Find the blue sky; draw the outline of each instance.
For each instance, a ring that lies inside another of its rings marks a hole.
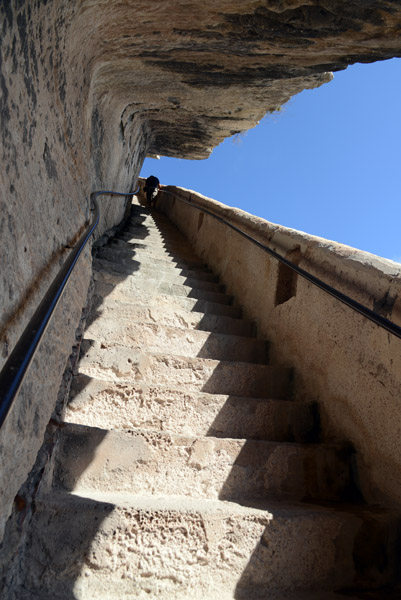
[[[302,92],[285,105],[280,113],[264,118],[257,127],[235,138],[227,139],[214,150],[210,158],[200,161],[166,158],[145,160],[141,173],[145,177],[151,174],[158,176],[162,184],[170,184],[192,189],[226,204],[235,206],[273,222],[327,238],[401,262],[400,207],[401,179],[400,170],[401,130],[400,104],[401,96],[401,58],[367,65],[355,65],[335,74],[334,80],[315,90]]]

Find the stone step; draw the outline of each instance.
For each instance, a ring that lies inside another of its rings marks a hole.
[[[254,337],[255,326],[253,322],[247,320],[198,312],[192,312],[171,305],[171,303],[157,301],[150,298],[148,301],[139,299],[132,304],[96,296],[92,299],[91,312],[86,321],[87,326],[104,316],[115,321],[133,321],[147,323],[156,323],[167,326],[225,334],[248,337]]]
[[[145,242],[153,247],[165,249],[167,247],[182,248],[184,251],[194,253],[188,242],[183,238],[178,238],[175,236],[167,236],[160,233],[153,233],[135,232],[125,229],[120,232],[118,237],[121,239],[126,239],[129,241],[136,241]]]
[[[124,383],[142,383],[164,385],[215,394],[222,394],[260,398],[273,397],[281,400],[287,396],[291,372],[291,368],[240,362],[231,362],[181,356],[173,356],[166,354],[146,353],[115,344],[84,339],[81,345],[81,356],[78,372],[99,379]]]
[[[188,244],[189,243],[187,239],[180,230],[167,222],[159,223],[154,222],[154,225],[150,222],[143,222],[139,224],[133,224],[128,221],[122,231],[136,235],[149,235],[166,237],[180,241],[184,241]]]
[[[179,231],[177,227],[166,217],[160,213],[157,215],[141,215],[137,215],[129,217],[127,221],[127,226],[132,227],[137,227],[144,226],[152,228],[156,228],[161,229],[168,228],[172,230]]]
[[[270,497],[300,501],[337,501],[350,499],[353,490],[350,475],[350,452],[345,447],[325,444],[301,444],[254,440],[183,436],[168,433],[136,430],[116,431],[69,423],[65,423],[62,427],[57,456],[58,467],[55,471],[55,486],[84,495],[89,490],[108,492],[128,492],[135,495],[171,495],[236,501],[242,503]]]
[[[127,225],[134,227],[143,225],[156,228],[165,227],[169,227],[177,230],[176,226],[166,217],[159,213],[156,220],[155,215],[138,215],[130,216],[127,221]]]
[[[132,233],[122,230],[116,237],[116,238],[124,241],[137,243],[141,242],[160,250],[175,250],[177,253],[181,251],[197,258],[197,256],[185,238],[181,239],[176,239],[175,237],[167,238],[161,235],[153,235],[142,233]]]
[[[367,591],[363,589],[348,588],[344,591],[340,590],[338,593],[325,590],[313,591],[298,591],[293,592],[281,591],[275,591],[267,593],[262,591],[259,593],[249,589],[232,591],[222,590],[214,588],[214,592],[208,591],[206,596],[190,596],[196,600],[251,600],[294,600],[384,600],[400,600],[401,596],[401,587],[386,586],[376,590],[371,590]],[[59,592],[55,591],[48,593],[40,589],[40,600],[65,600],[65,589]],[[113,590],[107,591],[105,596],[100,589],[96,589],[95,596],[97,600],[113,600],[117,596],[113,596]],[[32,596],[31,592],[20,591],[18,595],[18,600],[32,600]],[[128,590],[127,594],[120,589],[117,598],[125,600],[132,600],[132,595]],[[174,592],[173,596],[174,600],[188,600],[187,592],[182,593]],[[149,598],[150,589],[148,593],[144,591],[143,596],[139,595],[135,595],[135,600],[139,598]],[[77,598],[74,594],[74,599]]]
[[[219,281],[219,278],[215,276],[207,266],[202,263],[196,263],[184,260],[179,257],[175,257],[167,255],[163,256],[158,255],[147,252],[147,250],[142,248],[142,249],[130,251],[131,256],[130,260],[136,261],[145,269],[153,269],[159,271],[170,271],[182,274],[192,274],[197,277],[212,281]],[[122,248],[119,246],[113,246],[110,248],[112,252],[116,248]],[[180,271],[184,271],[186,273],[180,273]]]
[[[100,249],[95,257],[124,265],[131,266],[131,263],[138,263],[139,270],[151,276],[155,271],[158,275],[160,271],[194,279],[194,278],[217,283],[219,278],[211,272],[205,271],[198,269],[190,269],[183,267],[161,260],[157,260],[148,256],[139,258],[135,256],[134,252],[130,249],[118,248],[107,246]]]
[[[140,222],[144,220],[150,219],[155,222],[156,213],[151,211],[146,207],[133,203],[130,208],[129,220],[138,221]],[[157,216],[158,220],[162,219],[171,223],[171,221],[162,213],[158,211]]]
[[[95,281],[94,294],[109,304],[117,305],[117,303],[134,305],[146,303],[153,304],[157,304],[161,307],[167,306],[172,309],[181,309],[187,311],[200,312],[206,314],[211,314],[217,316],[221,315],[233,318],[239,318],[241,315],[241,309],[237,306],[228,305],[185,296],[171,295],[160,292],[157,292],[153,289],[135,287],[132,289],[126,287],[118,286],[102,281]],[[98,298],[95,302],[99,303]]]
[[[167,353],[195,357],[209,358],[219,360],[248,362],[266,364],[268,357],[268,347],[266,342],[259,339],[188,329],[167,326],[156,323],[147,323],[128,320],[107,318],[103,317],[94,321],[85,331],[85,337],[100,341],[106,340],[110,343],[114,343],[131,348],[135,348],[154,353]]]
[[[103,598],[108,600],[158,598],[165,600],[221,600],[234,598],[238,600],[283,600],[288,592],[293,600],[308,599],[307,591],[320,590],[314,600],[323,600],[327,590],[357,585],[363,576],[384,586],[394,576],[395,566],[387,557],[396,555],[396,529],[393,518],[378,512],[358,511],[346,513],[334,508],[269,502],[258,508],[250,508],[227,502],[179,498],[134,497],[124,494],[89,493],[84,497],[66,493],[55,493],[50,496],[37,498],[34,525],[28,540],[29,554],[25,557],[27,574],[24,590],[30,590],[30,598],[75,599],[82,600]],[[376,554],[383,557],[380,566],[368,559]]]
[[[146,249],[146,252],[150,253],[159,258],[167,257],[179,261],[185,261],[194,263],[199,262],[199,257],[191,251],[181,246],[165,245],[160,245],[152,244],[150,240],[146,240],[139,242],[131,239],[115,238],[116,240],[126,244],[131,247],[138,250]]]
[[[117,247],[132,249],[135,253],[135,260],[140,260],[141,262],[155,260],[165,260],[171,263],[178,263],[187,265],[189,268],[193,269],[204,268],[205,265],[200,260],[198,256],[182,249],[167,247],[158,247],[146,242],[141,243],[124,241],[115,239],[112,246],[113,248],[117,243]]]
[[[138,243],[132,242],[132,243],[114,238],[110,247],[117,247],[127,249],[131,249],[138,260],[146,258],[153,260],[163,261],[170,264],[178,264],[187,266],[193,269],[199,269],[203,270],[205,267],[204,263],[197,257],[192,256],[188,258],[178,255],[169,251],[162,251],[144,243]]]
[[[161,431],[185,435],[256,439],[284,442],[316,442],[319,435],[317,412],[314,403],[303,403],[261,398],[248,398],[175,389],[159,385],[135,384],[126,384],[94,379],[82,374],[75,376],[72,383],[70,400],[65,413],[65,420],[85,425],[121,430],[134,429]]]
[[[157,281],[181,285],[202,290],[220,293],[224,293],[225,286],[212,281],[208,281],[198,277],[196,273],[188,277],[179,274],[173,271],[163,270],[143,270],[140,263],[137,261],[124,262],[116,260],[94,258],[93,265],[94,270],[107,272],[107,273],[120,275],[121,274],[144,279],[157,280]]]
[[[164,215],[161,213],[156,214],[146,215],[132,215],[127,219],[127,225],[132,227],[139,226],[143,225],[143,224],[155,227],[163,228],[166,227],[179,231],[175,224]]]
[[[130,236],[141,240],[146,239],[156,243],[170,243],[184,246],[189,250],[193,251],[193,250],[186,237],[179,233],[176,229],[164,227],[162,229],[145,227],[139,228],[126,227],[120,231],[123,235]]]
[[[168,240],[175,242],[188,244],[186,245],[190,247],[188,240],[178,229],[164,225],[161,227],[156,226],[152,227],[147,224],[143,224],[135,226],[128,224],[121,231],[125,234],[136,236],[149,236],[155,239]]]
[[[210,302],[231,305],[233,298],[225,293],[209,291],[204,289],[183,284],[147,278],[135,277],[107,271],[102,268],[102,270],[94,269],[93,274],[94,280],[118,286],[120,290],[124,290],[126,294],[163,294],[193,298]],[[197,285],[196,280],[193,285]],[[202,286],[202,281],[198,283]]]

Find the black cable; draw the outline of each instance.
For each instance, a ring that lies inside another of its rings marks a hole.
[[[109,191],[99,191],[91,193],[90,197],[94,207],[94,216],[92,221],[80,238],[50,286],[42,300],[18,341],[0,373],[0,428],[4,422],[15,398],[19,391],[29,367],[33,359],[54,312],[60,300],[67,283],[74,268],[88,241],[98,225],[100,216],[99,207],[97,201],[97,196],[106,194],[110,195],[129,196],[138,193],[139,188],[134,192],[124,193]]]

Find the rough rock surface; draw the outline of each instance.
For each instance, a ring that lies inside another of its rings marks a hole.
[[[136,121],[147,123],[151,152],[189,158],[206,157],[211,148],[228,136],[253,126],[267,112],[275,109],[302,89],[314,87],[329,80],[329,71],[341,69],[355,62],[367,62],[401,55],[401,45],[398,34],[401,23],[401,8],[388,0],[369,2],[352,1],[278,0],[267,3],[260,0],[223,0],[200,3],[194,0],[153,3],[143,1],[103,4],[86,1],[77,4],[76,21],[80,25],[76,36],[84,42],[89,29],[92,48],[93,80],[90,85],[102,99],[102,103],[119,117],[122,134]]]

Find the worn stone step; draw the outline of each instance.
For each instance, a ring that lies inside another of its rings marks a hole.
[[[131,227],[135,227],[143,225],[148,225],[155,227],[166,227],[173,228],[176,230],[178,230],[171,220],[169,220],[166,216],[159,212],[158,215],[154,214],[146,215],[131,215],[127,220],[127,225]]]
[[[203,270],[205,266],[196,254],[187,252],[183,249],[158,247],[146,242],[141,243],[124,241],[115,239],[111,247],[117,247],[134,250],[135,256],[135,260],[139,260],[142,262],[154,260],[165,260],[166,262],[184,264],[192,269],[197,269],[201,268]]]
[[[197,257],[189,243],[184,239],[178,239],[174,236],[169,237],[160,234],[148,235],[138,235],[123,231],[119,237],[124,239],[125,238],[129,241],[144,243],[148,246],[150,246],[161,251],[174,250],[178,252],[182,250],[183,252],[192,254]]]
[[[103,428],[126,430],[135,428],[144,430],[163,431],[185,435],[256,439],[286,442],[316,442],[319,435],[317,412],[315,404],[263,398],[248,398],[175,389],[159,385],[135,384],[126,384],[94,379],[82,374],[75,376],[72,383],[70,400],[65,413],[65,420],[73,422]]]
[[[126,239],[129,241],[136,241],[145,242],[155,248],[159,248],[164,249],[168,247],[182,248],[184,251],[193,253],[193,249],[189,245],[188,241],[183,238],[178,240],[175,236],[166,236],[161,233],[139,232],[135,232],[124,229],[119,234],[118,239]]]
[[[268,358],[268,345],[264,340],[224,334],[167,326],[156,323],[109,318],[104,318],[93,321],[86,329],[85,334],[87,338],[100,341],[104,340],[131,348],[140,348],[144,351],[158,353],[167,352],[171,354],[207,358],[218,360],[250,362],[265,364]]]
[[[179,296],[193,298],[215,303],[228,304],[232,304],[233,297],[222,292],[215,292],[206,290],[188,285],[155,279],[136,277],[106,271],[102,266],[102,270],[94,269],[93,276],[95,281],[99,281],[118,286],[120,290],[124,290],[128,294],[140,293],[141,294],[168,294],[174,296]],[[202,281],[198,283],[202,286]],[[198,282],[194,281],[195,286]]]
[[[217,283],[219,278],[211,272],[206,270],[184,268],[186,266],[178,266],[169,262],[148,257],[141,257],[141,261],[137,255],[136,257],[132,250],[107,246],[100,249],[96,257],[104,260],[108,260],[114,263],[118,262],[119,264],[131,266],[131,263],[137,263],[140,271],[150,275],[161,272],[165,273],[169,273],[192,279],[194,278]]]
[[[185,250],[193,251],[185,235],[162,214],[160,212],[152,215],[136,215],[131,218],[125,229],[125,233],[131,233],[138,236],[161,242],[163,246],[166,244],[178,244],[180,247],[185,246]]]
[[[294,592],[280,591],[267,592],[260,591],[260,593],[250,589],[230,591],[216,588],[207,592],[207,596],[190,596],[196,600],[251,600],[294,600],[399,600],[401,597],[401,587],[395,587],[391,585],[372,590],[349,588],[337,592],[333,591],[322,590],[302,591],[298,590]],[[65,600],[65,591],[61,589],[59,593],[55,590],[49,593],[40,589],[40,600]],[[99,588],[95,591],[96,596],[96,600],[113,600],[113,590],[106,591],[105,596]],[[18,600],[32,600],[32,592],[21,591],[18,595]],[[132,600],[132,595],[129,591],[126,593],[119,589],[118,594],[118,599],[128,600]],[[181,593],[175,592],[173,596],[174,600],[188,600],[188,592]],[[135,599],[140,598],[149,598],[149,594],[145,590],[142,595],[135,595]],[[204,592],[194,592],[202,594]]]
[[[233,318],[239,318],[241,315],[241,309],[237,306],[218,303],[186,296],[172,295],[166,294],[151,288],[143,288],[138,286],[133,288],[119,286],[103,281],[95,281],[94,292],[97,304],[101,301],[97,298],[103,299],[106,304],[115,306],[119,303],[129,305],[134,305],[146,303],[151,304],[157,304],[161,307],[167,306],[172,309],[179,309],[207,314],[212,314],[216,316],[221,315]]]
[[[132,220],[136,222],[145,220],[150,219],[154,222],[156,217],[158,221],[162,220],[171,223],[171,222],[162,212],[158,212],[156,216],[155,212],[150,211],[147,207],[136,204],[133,202],[130,208],[129,220]]]
[[[258,508],[250,508],[227,502],[178,498],[134,497],[124,494],[87,493],[86,497],[65,493],[35,499],[34,525],[26,542],[29,550],[21,560],[27,571],[25,590],[29,589],[33,598],[42,599],[46,593],[52,598],[86,600],[90,598],[125,599],[162,598],[166,600],[214,600],[233,598],[241,600],[271,600],[274,593],[281,600],[287,592],[296,600],[298,592],[305,594],[309,591],[323,590],[323,596],[314,596],[319,600],[324,599],[325,591],[358,584],[363,576],[379,585],[384,585],[394,577],[395,565],[388,557],[396,555],[396,529],[393,517],[363,510],[347,513],[337,509],[269,502]],[[368,558],[376,553],[383,558],[379,566]]]
[[[138,226],[130,226],[129,224],[120,231],[128,235],[149,237],[154,239],[170,241],[176,243],[185,243],[190,249],[190,245],[186,237],[175,228],[164,225],[161,227],[156,226],[152,227],[146,224],[142,224]]]
[[[255,329],[254,323],[248,320],[196,312],[191,312],[168,304],[150,300],[139,300],[134,304],[115,302],[107,298],[96,296],[92,298],[91,311],[86,320],[87,326],[103,317],[116,321],[133,321],[147,323],[157,323],[161,325],[180,328],[185,330],[190,329],[247,337],[254,337]]]
[[[155,234],[151,235],[148,233],[130,232],[123,230],[116,235],[116,239],[121,239],[130,242],[140,242],[145,243],[155,248],[162,250],[173,250],[177,252],[181,252],[197,257],[189,243],[185,238],[179,239],[173,237],[167,238],[160,234]]]
[[[165,227],[179,231],[175,224],[164,215],[161,213],[149,215],[138,215],[130,216],[127,221],[127,226],[133,227],[140,226],[144,224],[149,226],[161,228],[165,228]]]
[[[81,345],[81,357],[78,368],[79,372],[95,378],[124,383],[141,383],[165,385],[216,394],[222,394],[260,398],[270,397],[280,399],[287,397],[291,372],[290,368],[239,362],[231,362],[181,356],[171,356],[167,354],[145,353],[116,344],[84,339]]]
[[[146,237],[157,240],[175,243],[186,244],[187,247],[192,250],[187,238],[175,228],[163,226],[164,227],[150,227],[147,225],[139,227],[132,227],[128,226],[121,230],[121,232],[127,235]]]
[[[183,232],[182,232],[176,227],[170,223],[164,222],[157,223],[153,221],[144,221],[137,224],[132,224],[129,220],[121,230],[120,228],[119,232],[124,232],[127,234],[139,235],[144,236],[144,235],[163,236],[171,239],[175,239],[189,243],[188,239]]]
[[[193,252],[182,247],[164,246],[158,246],[146,240],[141,242],[118,238],[114,238],[116,242],[124,243],[140,252],[144,250],[157,258],[168,258],[181,262],[185,261],[191,263],[199,263],[200,261],[199,257]]]
[[[174,263],[183,264],[193,269],[194,268],[204,269],[205,265],[196,255],[191,255],[189,258],[167,250],[156,249],[149,244],[132,242],[132,243],[114,238],[113,239],[110,247],[118,247],[128,249],[132,249],[134,253],[138,258],[138,260],[143,257],[155,260],[162,261],[169,263]]]
[[[94,270],[107,272],[107,273],[120,275],[121,274],[131,276],[137,278],[155,280],[173,284],[184,285],[189,287],[212,292],[224,293],[225,286],[221,284],[212,281],[208,281],[198,277],[197,274],[193,274],[189,277],[181,275],[173,271],[150,270],[143,270],[140,263],[137,261],[124,262],[115,260],[95,258],[93,261],[93,266]]]
[[[62,428],[57,457],[58,467],[55,472],[55,486],[84,495],[87,490],[114,491],[125,491],[133,494],[152,495],[179,495],[197,498],[212,498],[242,502],[270,497],[295,500],[336,501],[348,499],[353,491],[350,475],[350,451],[345,447],[325,444],[301,444],[254,440],[183,436],[169,433],[136,430],[116,431],[69,423],[65,423]]]
[[[148,235],[159,236],[180,241],[184,241],[188,244],[188,239],[177,228],[170,224],[170,226],[167,222],[156,224],[158,223],[145,222],[138,224],[133,224],[128,221],[122,231],[135,235]]]
[[[157,227],[168,226],[176,229],[176,227],[169,218],[160,212],[151,214],[137,213],[130,214],[127,223],[132,226],[140,225],[144,223],[149,223],[153,226],[159,226]]]
[[[127,225],[131,227],[146,226],[157,228],[161,228],[168,227],[177,230],[176,226],[166,217],[160,214],[156,220],[153,215],[138,215],[130,216],[127,221]]]

